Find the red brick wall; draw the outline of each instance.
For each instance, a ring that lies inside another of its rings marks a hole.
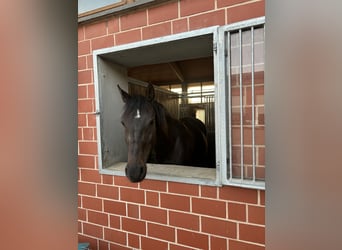
[[[94,113],[95,109],[92,55],[93,50],[196,29],[216,25],[223,25],[264,15],[265,0],[257,1],[229,0],[181,0],[167,2],[160,5],[140,9],[121,15],[110,17],[94,22],[79,25],[78,34],[78,95],[79,177],[79,209],[79,241],[90,242],[92,249],[189,249],[197,248],[206,249],[265,249],[265,191],[231,187],[213,187],[161,181],[146,180],[138,184],[131,184],[125,177],[102,175],[98,173],[96,126]],[[258,150],[258,165],[264,165],[263,128],[262,128]],[[245,92],[248,96],[248,85]]]

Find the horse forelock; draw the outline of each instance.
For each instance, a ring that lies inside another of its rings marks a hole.
[[[141,117],[141,113],[148,109],[148,102],[145,97],[141,96],[134,96],[125,104],[124,109],[124,111],[123,116],[127,117],[129,116],[133,116],[133,118],[139,118]]]

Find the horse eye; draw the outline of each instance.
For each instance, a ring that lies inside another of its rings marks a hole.
[[[153,119],[149,122],[149,126],[152,126],[154,123],[154,119]]]
[[[126,127],[125,123],[122,121],[121,120],[121,124],[125,127]]]

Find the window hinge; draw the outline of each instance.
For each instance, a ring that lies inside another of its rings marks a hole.
[[[100,115],[102,113],[98,110],[96,110],[94,114],[96,115]]]

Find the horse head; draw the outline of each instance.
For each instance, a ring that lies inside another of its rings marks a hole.
[[[121,117],[121,122],[125,129],[125,140],[128,147],[128,158],[125,173],[128,179],[132,182],[137,182],[141,181],[145,178],[147,170],[146,163],[151,151],[155,144],[156,138],[156,117],[153,105],[155,95],[153,86],[150,83],[147,90],[146,96],[136,95],[138,96],[133,96],[121,89],[119,85],[118,86],[122,99],[125,104],[124,111]]]

